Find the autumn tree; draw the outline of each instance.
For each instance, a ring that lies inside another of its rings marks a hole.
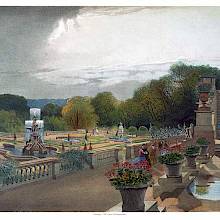
[[[68,100],[67,104],[63,107],[62,111],[62,115],[68,126],[72,129],[80,129],[87,128],[85,129],[91,128],[95,126],[97,121],[97,117],[95,113],[94,109],[90,102],[90,99],[86,97],[75,97],[69,100]]]

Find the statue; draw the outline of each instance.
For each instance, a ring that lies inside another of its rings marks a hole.
[[[118,132],[117,135],[121,137],[122,137],[124,133],[124,129],[122,124],[121,121],[118,128]]]
[[[185,137],[188,138],[192,139],[193,137],[194,130],[194,126],[191,122],[190,126],[185,128]]]

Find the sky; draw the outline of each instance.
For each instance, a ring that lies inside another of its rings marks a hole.
[[[0,7],[0,93],[8,93],[22,95],[28,98],[67,98],[75,96],[95,96],[98,92],[111,91],[118,99],[126,99],[132,96],[135,89],[152,79],[157,79],[161,76],[168,74],[170,65],[180,61],[190,64],[209,64],[220,68],[220,7],[214,7]]]

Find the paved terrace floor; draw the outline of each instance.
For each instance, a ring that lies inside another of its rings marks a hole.
[[[109,209],[120,202],[121,202],[121,197],[119,191],[115,190],[109,183],[107,179],[104,175],[105,172],[108,167],[102,167],[92,170],[87,170],[79,171],[75,173],[59,177],[55,180],[44,180],[33,183],[23,185],[0,193],[0,211],[85,211],[99,211],[103,212]],[[160,172],[157,168],[154,172],[154,176],[157,176]],[[149,187],[149,194],[151,191]]]
[[[0,211],[105,211],[121,201],[120,193],[110,186],[110,185],[104,174],[106,167],[96,169],[79,171],[76,173],[59,177],[55,180],[44,180],[20,186],[16,188],[8,190],[9,191],[0,192]]]

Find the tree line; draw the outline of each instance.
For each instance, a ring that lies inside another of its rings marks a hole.
[[[87,130],[96,126],[101,127],[108,127],[117,126],[120,121],[127,128],[132,126],[137,127],[144,126],[149,127],[150,123],[155,126],[160,127],[171,126],[175,127],[179,124],[187,123],[185,124],[195,123],[195,115],[194,111],[196,107],[196,102],[198,98],[198,91],[197,87],[200,76],[209,75],[216,76],[216,88],[220,90],[220,69],[206,65],[195,66],[182,63],[176,63],[170,67],[168,74],[156,80],[152,80],[134,91],[133,97],[123,101],[119,100],[110,92],[105,92],[99,93],[94,97],[84,97],[78,96],[68,99],[67,103],[63,106],[59,106],[55,104],[49,103],[42,108],[42,116],[45,121],[45,126],[46,130],[66,130],[86,128]],[[27,102],[24,97],[9,95],[0,95],[0,131],[8,131],[12,129],[19,129],[24,119],[28,114],[28,109]]]

